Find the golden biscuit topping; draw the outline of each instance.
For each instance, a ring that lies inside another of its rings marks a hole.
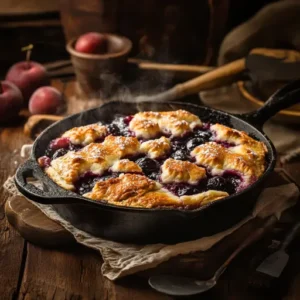
[[[264,169],[264,165],[257,166],[256,162],[249,157],[249,155],[246,155],[235,153],[236,148],[227,148],[222,145],[218,144],[214,142],[210,142],[202,145],[198,146],[191,152],[191,156],[195,158],[197,164],[205,167],[209,167],[212,175],[222,175],[226,171],[234,171],[241,175],[246,182],[252,181],[261,176]]]
[[[147,141],[141,144],[140,148],[141,152],[147,154],[149,157],[154,159],[165,156],[166,155],[170,152],[171,146],[170,141],[169,139],[165,137],[160,137],[162,138]]]
[[[201,120],[196,116],[187,111],[181,110],[176,111],[158,112],[141,112],[134,115],[133,119],[130,123],[129,128],[139,137],[147,139],[155,137],[160,133],[168,134],[172,136],[181,136],[187,133],[192,131],[196,126],[201,126],[202,124]]]
[[[220,124],[215,124],[211,126],[211,130],[215,133],[215,137],[217,141],[222,141],[236,146],[235,149],[231,149],[231,151],[244,156],[249,156],[249,159],[260,159],[258,160],[264,159],[266,152],[267,154],[267,149],[264,143],[257,141],[249,136],[245,132],[236,130]]]
[[[52,160],[50,167],[46,169],[46,173],[55,181],[64,188],[69,187],[66,189],[74,189],[74,184],[85,172],[91,172],[97,175],[101,175],[123,157],[138,153],[140,144],[137,139],[133,137],[113,136],[107,136],[103,143],[92,143],[76,152],[71,151],[64,155],[56,159]],[[140,170],[137,165],[134,168]],[[131,163],[130,166],[126,166],[133,168]]]
[[[108,132],[106,126],[104,126],[98,123],[94,124],[92,124],[84,126],[78,127],[73,128],[64,133],[62,137],[70,138],[69,139],[72,143],[76,145],[80,144],[85,146],[96,141],[97,140],[104,138],[107,134]]]
[[[56,139],[47,155],[39,159],[40,164],[45,168],[45,172],[59,185],[65,189],[72,190],[88,198],[99,201],[103,200],[115,205],[147,208],[170,207],[193,209],[228,196],[251,184],[261,176],[265,170],[265,160],[267,149],[264,143],[257,141],[244,132],[219,124],[204,126],[197,116],[185,110],[159,112],[140,112],[132,116],[115,120],[114,126],[118,127],[114,130],[98,123],[74,128],[69,130],[62,135],[63,141]]]
[[[184,207],[188,206],[192,208],[196,208],[229,195],[225,192],[215,191],[210,190],[205,192],[190,196],[177,197],[165,189],[158,183],[142,175],[128,174],[121,174],[118,178],[114,178],[103,181],[97,182],[91,192],[84,194],[85,197],[98,201],[103,200],[112,204],[124,206],[149,208],[162,207]]]
[[[175,160],[170,158],[166,160],[162,166],[162,170],[161,179],[163,183],[179,182],[192,184],[193,185],[199,183],[200,180],[206,177],[206,173],[205,169],[198,166],[193,163],[187,161]]]
[[[105,181],[101,181],[96,183],[93,189],[90,193],[83,195],[89,198],[97,200],[105,200],[109,202],[120,202],[132,197],[142,196],[149,191],[157,190],[161,187],[160,184],[155,181],[151,180],[145,176],[141,175],[131,174],[123,174],[116,178],[109,179]]]
[[[141,173],[142,171],[142,170],[139,165],[138,165],[134,162],[127,159],[121,159],[123,160],[116,161],[111,168],[112,173],[113,172],[124,173]]]
[[[194,206],[198,207],[204,205],[205,205],[214,201],[219,200],[228,196],[230,195],[226,192],[220,191],[210,190],[205,192],[197,194],[185,196],[182,196],[180,197],[184,204],[185,205],[192,207]]]

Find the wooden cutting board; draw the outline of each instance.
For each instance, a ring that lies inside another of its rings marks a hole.
[[[7,201],[5,205],[5,213],[7,218],[9,222],[21,235],[25,239],[35,244],[43,246],[59,246],[74,243],[75,241],[71,233],[70,233],[60,225],[47,217],[35,206],[31,203],[23,196],[11,196]]]

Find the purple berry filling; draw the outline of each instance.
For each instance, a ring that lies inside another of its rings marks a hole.
[[[87,172],[81,176],[79,180],[75,183],[76,192],[82,195],[91,191],[97,182],[102,181],[108,180],[109,179],[118,177],[119,174],[115,173],[105,172],[104,174],[100,175],[95,174],[91,172]]]
[[[222,141],[219,141],[215,140],[216,143],[220,144],[226,148],[234,147],[236,145],[234,144]]]
[[[160,163],[156,160],[147,157],[144,157],[137,159],[135,162],[139,165],[143,172],[146,176],[153,180],[158,180],[160,171]]]
[[[163,186],[175,195],[181,197],[179,196],[190,195],[200,193],[200,190],[195,186],[183,183],[168,183],[170,184],[166,184]]]
[[[45,168],[50,166],[51,160],[48,156],[43,156],[39,158],[39,163],[42,168]]]
[[[209,123],[203,123],[203,127],[202,125],[203,130],[210,130],[210,128],[211,124]]]
[[[72,144],[68,138],[58,138],[51,141],[46,151],[45,152],[46,156],[47,156],[52,160],[64,155],[68,152],[71,151],[77,151],[83,147],[84,146]]]
[[[63,138],[58,138],[53,140],[53,141],[50,142],[49,148],[52,150],[57,150],[62,148],[67,149],[68,149],[70,144],[70,140],[67,138],[61,137]]]
[[[129,124],[133,118],[133,116],[119,116],[114,119],[111,124],[107,125],[108,130],[111,135],[118,136],[135,136],[135,134],[128,128]]]
[[[126,116],[124,119],[124,124],[125,122],[128,126],[129,124],[132,120],[134,116],[132,115],[128,115],[130,116]]]
[[[234,146],[233,144],[216,140],[214,134],[210,129],[211,123],[205,123],[200,127],[194,128],[193,132],[190,132],[180,137],[171,137],[171,149],[167,157],[161,157],[157,159],[152,159],[142,154],[131,156],[127,158],[137,163],[141,168],[144,174],[150,179],[160,181],[161,166],[167,158],[171,158],[181,160],[195,162],[194,158],[190,156],[190,152],[196,147],[210,141],[214,141],[222,145],[227,148]],[[162,184],[164,188],[168,189],[169,191],[178,196],[197,194],[209,190],[217,190],[226,192],[231,195],[244,188],[243,181],[240,175],[235,172],[227,171],[221,176],[212,176],[207,169],[207,178],[203,180],[196,185],[192,185],[185,183],[176,183]],[[72,144],[68,138],[57,138],[50,143],[45,155],[38,160],[43,167],[48,167],[52,160],[64,155],[69,151],[76,151],[82,148],[82,146]],[[82,195],[92,190],[96,182],[118,177],[120,174],[108,171],[100,176],[91,172],[85,173],[75,184],[77,193]],[[130,115],[128,116],[117,116],[107,127],[109,134],[115,136],[136,136],[128,127],[134,116]],[[166,133],[163,133],[156,138],[163,136],[171,136]],[[104,139],[100,139],[95,142],[102,142]],[[140,139],[140,143],[145,140]]]

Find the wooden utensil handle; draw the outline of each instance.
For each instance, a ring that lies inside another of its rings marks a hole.
[[[52,123],[53,123],[62,119],[63,119],[63,116],[52,115],[48,115],[44,114],[42,115],[34,115],[28,118],[28,119],[24,126],[24,133],[28,136],[33,137],[34,133],[35,132],[37,127],[43,122],[49,123],[48,126]]]
[[[135,102],[143,102],[147,101],[152,102],[156,102],[173,101],[181,98],[185,96],[194,94],[199,92],[205,90],[216,88],[234,82],[236,78],[241,72],[245,70],[245,58],[243,58],[238,60],[220,67],[197,77],[184,83],[178,84],[172,88],[164,92],[151,96],[140,96],[135,98]]]
[[[271,215],[263,225],[263,227],[261,227],[256,230],[245,239],[239,246],[229,257],[223,264],[216,273],[215,276],[216,279],[223,273],[226,268],[231,262],[240,252],[253,243],[259,240],[272,226],[274,224],[277,222],[277,218],[273,215]]]
[[[147,62],[139,62],[138,65],[140,69],[153,70],[167,71],[178,72],[187,72],[202,73],[206,73],[216,68],[209,66],[191,65],[171,64],[166,64]]]
[[[245,58],[237,60],[209,72],[198,77],[181,84],[176,85],[176,90],[177,98],[181,98],[185,96],[193,94],[201,91],[219,87],[230,83],[234,82],[238,74],[245,70]]]
[[[71,60],[58,60],[60,61],[48,62],[50,63],[45,63],[44,66],[45,67],[47,71],[51,71],[66,67],[71,66],[72,64]]]
[[[300,51],[293,50],[287,49],[278,49],[260,48],[256,48],[252,50],[251,49],[250,55],[253,54],[271,57],[276,58],[285,62],[296,62],[300,60]]]

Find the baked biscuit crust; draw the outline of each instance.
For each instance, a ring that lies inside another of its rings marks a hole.
[[[228,196],[233,193],[231,187],[237,192],[248,186],[259,178],[265,170],[265,160],[267,149],[264,143],[257,141],[244,132],[236,130],[221,124],[203,124],[199,117],[183,110],[160,112],[140,112],[122,121],[126,129],[126,134],[113,134],[107,126],[98,123],[74,128],[65,132],[62,136],[69,144],[62,141],[61,153],[48,159],[50,165],[43,166],[49,177],[63,188],[77,192],[85,197],[98,201],[105,201],[114,205],[147,208],[169,207],[187,209],[193,209]],[[226,174],[232,176],[238,176],[238,181],[233,177],[230,188],[226,187]],[[60,144],[59,137],[56,141],[56,146]],[[45,160],[39,159],[40,164]]]

